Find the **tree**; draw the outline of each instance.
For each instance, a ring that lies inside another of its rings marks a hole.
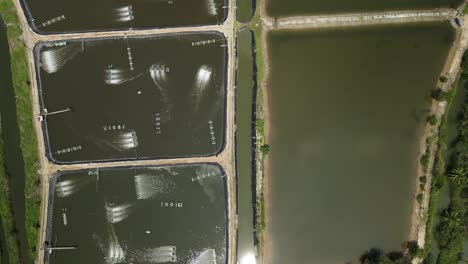
[[[433,126],[437,124],[437,118],[435,114],[430,115],[427,119],[427,122],[431,125]]]
[[[265,155],[269,154],[270,150],[270,146],[267,144],[265,144],[260,147],[260,151]]]
[[[423,194],[421,193],[419,193],[416,198],[417,201],[420,205],[423,201]]]
[[[445,83],[448,81],[448,77],[446,76],[442,76],[439,78],[440,82]]]
[[[440,102],[445,101],[448,99],[449,94],[445,91],[439,88],[436,88],[432,93],[432,98],[435,100]]]
[[[462,225],[462,213],[461,211],[449,209],[450,210],[445,210],[442,214],[442,222],[447,224],[450,227],[454,227]]]
[[[463,185],[467,183],[468,183],[467,174],[466,170],[463,168],[455,168],[450,171],[449,176],[450,181],[458,185]]]

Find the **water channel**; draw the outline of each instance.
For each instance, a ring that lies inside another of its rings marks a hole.
[[[46,253],[46,262],[52,263],[167,263],[208,264],[225,264],[227,255],[227,228],[226,175],[219,166],[210,164],[197,164],[191,165],[105,169],[70,172],[56,175],[51,186],[51,194],[49,205],[48,243],[52,248],[63,247],[68,249],[52,249],[50,254]]]
[[[431,90],[435,85],[454,39],[454,29],[447,23],[412,24],[319,30],[271,31],[267,37],[270,68],[268,87],[271,122],[271,150],[268,186],[267,187],[267,263],[316,263],[329,264],[356,263],[362,253],[372,247],[388,250],[400,250],[402,242],[408,239],[411,213],[416,183],[416,170],[419,159],[418,145],[427,116]]]
[[[238,231],[239,236],[238,243],[238,257],[239,263],[249,263],[245,260],[255,256],[254,237],[254,223],[253,210],[255,186],[254,157],[253,149],[254,145],[253,137],[255,136],[254,126],[253,111],[254,86],[252,42],[253,34],[249,29],[245,28],[237,33],[237,54],[238,58],[237,71],[236,102],[236,131],[237,149],[236,153],[237,161],[237,172],[239,200],[238,209],[239,218]]]
[[[164,158],[213,155],[221,152],[225,142],[225,108],[227,55],[226,40],[222,34],[213,32],[169,35],[129,38],[72,41],[47,43],[36,47],[36,59],[40,80],[41,107],[43,112],[49,158],[58,163],[71,163],[80,161]]]
[[[15,227],[20,244],[20,252],[23,263],[30,263],[28,254],[29,250],[25,225],[25,197],[24,188],[25,184],[24,169],[24,164],[20,146],[20,133],[17,121],[16,102],[15,92],[13,86],[10,65],[10,59],[9,48],[6,33],[6,29],[0,16],[0,59],[0,90],[0,123],[4,152],[4,159],[5,169],[9,177],[11,199],[14,215]]]

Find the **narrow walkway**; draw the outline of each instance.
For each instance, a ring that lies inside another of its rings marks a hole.
[[[359,13],[353,14],[331,15],[309,16],[286,17],[280,18],[263,17],[262,20],[266,28],[271,29],[278,29],[299,28],[303,27],[312,28],[341,27],[346,26],[355,26],[381,24],[389,24],[415,22],[430,21],[438,21],[449,20],[457,16],[458,12],[453,9],[437,9],[433,10],[411,11],[398,11],[371,13]]]

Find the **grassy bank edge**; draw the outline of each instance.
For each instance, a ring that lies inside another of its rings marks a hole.
[[[426,226],[426,233],[424,251],[423,255],[424,263],[432,263],[438,256],[431,256],[432,250],[432,243],[434,239],[434,220],[438,212],[438,206],[440,191],[446,184],[450,184],[447,179],[447,169],[448,165],[445,160],[446,152],[448,149],[448,126],[447,119],[453,110],[452,105],[457,93],[461,92],[460,89],[464,89],[463,85],[466,85],[467,80],[462,77],[463,72],[467,71],[467,65],[462,65],[455,81],[452,85],[447,101],[447,107],[441,119],[438,139],[435,145],[436,147],[434,158],[434,164],[432,170],[433,179],[432,180],[428,208],[425,214]],[[464,58],[466,58],[468,53],[465,50]]]
[[[38,159],[37,142],[33,121],[32,100],[30,82],[28,78],[28,68],[26,56],[26,49],[22,40],[22,29],[20,25],[15,7],[11,0],[0,0],[0,11],[7,27],[7,35],[9,44],[11,60],[11,67],[14,90],[16,98],[16,105],[18,122],[20,133],[20,138],[22,154],[24,162],[25,184],[25,223],[31,259],[33,259],[36,252],[37,236],[39,227],[39,221],[41,197],[40,180],[38,173],[40,167]]]
[[[433,143],[436,147],[434,158],[434,163],[432,171],[433,178],[431,184],[431,188],[428,208],[425,215],[426,219],[426,236],[423,256],[426,257],[432,252],[432,248],[434,221],[437,211],[437,207],[441,188],[447,183],[446,176],[445,178],[446,166],[444,156],[447,149],[448,128],[447,119],[452,107],[452,96],[447,102],[447,108],[442,117],[439,128],[439,134],[437,142]],[[451,90],[452,95],[456,94],[458,92],[460,77],[459,75]]]
[[[256,233],[256,246],[257,256],[261,264],[263,259],[264,233],[266,226],[264,198],[264,187],[263,185],[265,154],[260,148],[265,144],[264,111],[263,80],[264,69],[263,68],[263,63],[262,34],[262,24],[260,14],[260,8],[257,8],[253,17],[247,26],[254,33],[255,47],[255,80],[257,85],[256,104],[256,138],[257,142],[256,149],[256,162],[257,166],[256,181],[257,186],[256,203],[255,229]]]
[[[6,248],[5,246],[7,252],[4,253],[8,255],[8,260],[10,264],[20,263],[18,238],[17,239],[15,226],[11,204],[11,200],[9,186],[9,177],[6,171],[3,154],[3,144],[2,135],[0,129],[0,217],[2,220],[2,224],[4,232]]]

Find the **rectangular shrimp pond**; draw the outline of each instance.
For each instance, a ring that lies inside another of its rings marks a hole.
[[[225,174],[219,166],[210,164],[187,165],[152,167],[134,167],[78,171],[63,173],[54,176],[50,187],[49,216],[47,231],[45,261],[51,264],[114,263],[175,263],[198,264],[226,264],[227,246],[227,220]]]
[[[48,155],[51,160],[57,163],[70,163],[88,161],[185,157],[190,156],[207,156],[217,154],[224,147],[224,141],[227,49],[225,37],[219,33],[205,33],[169,35],[133,38],[82,40],[42,43],[35,47],[36,66],[38,74],[42,116]]]
[[[224,0],[192,0],[188,1],[174,0],[148,0],[126,1],[104,0],[97,1],[85,0],[76,1],[72,0],[43,0],[39,1],[33,0],[21,0],[24,9],[30,25],[37,32],[43,34],[75,32],[92,31],[120,30],[168,27],[210,25],[220,24],[226,19],[228,2]]]
[[[300,263],[312,263],[329,264],[358,263],[359,256],[372,247],[388,251],[398,251],[409,236],[418,175],[419,149],[424,126],[430,113],[430,93],[435,87],[455,38],[455,31],[449,23],[421,23],[413,24],[355,27],[318,30],[272,31],[267,36],[270,67],[268,94],[270,113],[270,140],[271,152],[266,186],[267,234],[267,264]]]

